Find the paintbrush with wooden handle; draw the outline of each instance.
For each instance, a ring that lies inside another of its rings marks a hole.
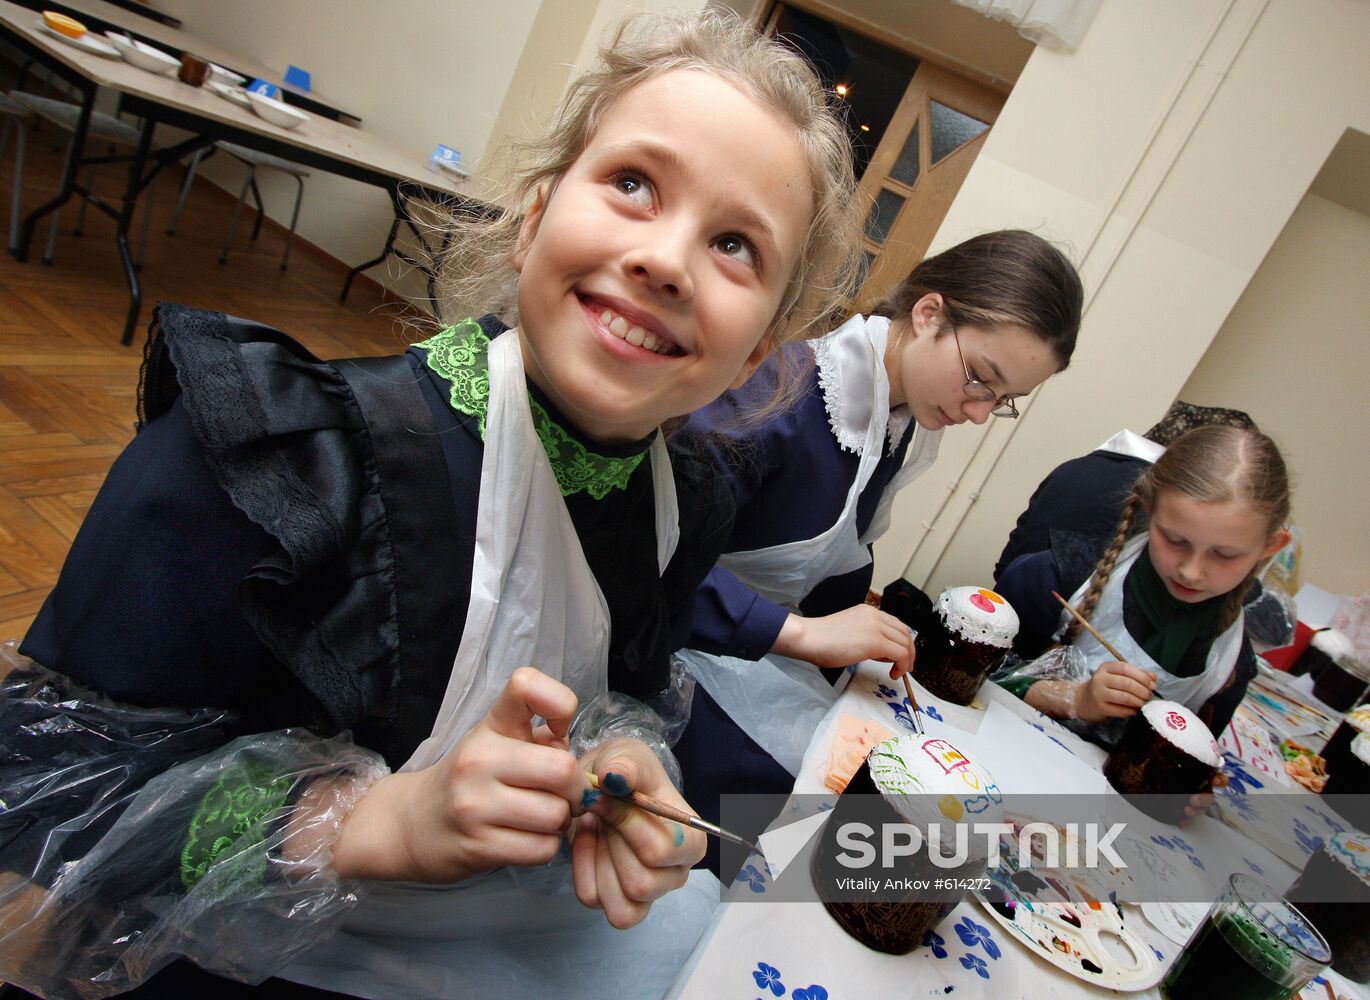
[[[746,848],[764,860],[764,854],[758,845],[738,835],[728,831],[695,815],[634,790],[624,794],[616,794],[605,787],[598,775],[587,771],[586,776],[593,788],[615,798],[630,802],[638,808],[653,815],[674,821]]]

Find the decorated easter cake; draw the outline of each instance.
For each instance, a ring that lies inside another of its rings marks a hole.
[[[915,885],[940,879],[964,883],[984,875],[989,857],[986,837],[970,835],[971,824],[1002,822],[1002,794],[987,771],[945,739],[906,734],[877,744],[849,782],[826,824],[810,866],[814,885],[828,912],[851,936],[872,949],[899,955],[918,947],[925,932],[938,924],[959,902],[960,890],[935,894]],[[886,867],[880,854],[859,871],[837,859],[851,846],[838,840],[838,832],[850,823],[863,823],[875,831],[869,842],[879,848],[883,824],[903,824],[922,833],[922,846],[897,858],[897,865]],[[964,838],[965,861],[952,867],[935,864],[930,852],[934,828],[938,839],[939,860],[945,861],[959,851]],[[878,888],[843,894],[839,888],[855,875],[872,879]]]
[[[1299,878],[1289,889],[1288,896],[1323,935],[1332,949],[1332,968],[1349,979],[1362,983],[1370,982],[1370,836],[1358,831],[1337,833],[1324,841],[1320,849],[1311,856]]]
[[[1190,795],[1211,790],[1213,774],[1223,765],[1221,751],[1210,730],[1189,708],[1177,702],[1152,699],[1128,720],[1119,741],[1106,760],[1103,771],[1110,784],[1120,793],[1135,797],[1134,804],[1155,818],[1175,824],[1182,818]]]
[[[968,586],[948,589],[941,594],[926,626],[918,632],[914,677],[932,693],[956,704],[969,704],[989,673],[1005,656],[1018,632],[1019,620],[1015,611],[1002,596],[986,588]]]

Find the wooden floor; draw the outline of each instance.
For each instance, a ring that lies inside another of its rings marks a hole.
[[[69,546],[112,461],[134,432],[136,384],[150,303],[165,299],[221,310],[282,328],[324,358],[396,353],[408,340],[399,321],[404,307],[382,297],[378,284],[358,280],[345,306],[336,301],[347,268],[297,240],[287,273],[277,270],[285,232],[268,222],[255,245],[247,239],[251,226],[240,225],[237,244],[225,267],[216,263],[234,203],[232,197],[198,179],[174,237],[164,233],[183,174],[165,172],[156,195],[146,263],[142,273],[144,312],[132,347],[119,345],[129,299],[113,239],[114,221],[90,209],[83,237],[69,234],[76,215],[74,200],[63,212],[63,230],[51,268],[40,264],[46,219],[24,264],[0,254],[0,641],[23,636],[57,576]],[[50,128],[28,135],[23,191],[25,212],[50,198],[59,180],[60,154],[52,148],[67,137]],[[0,163],[0,199],[7,227],[13,172],[13,142]],[[94,189],[115,200],[126,175],[121,167],[105,167]],[[374,234],[378,251],[386,233]]]

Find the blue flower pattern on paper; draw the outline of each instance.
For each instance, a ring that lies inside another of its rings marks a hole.
[[[988,928],[977,923],[969,917],[963,917],[955,927],[958,936],[967,947],[974,947],[978,943],[992,959],[999,960],[1001,953],[1000,948],[993,939]]]
[[[959,959],[960,963],[964,968],[976,972],[982,979],[990,979],[990,973],[986,962],[978,956],[973,954],[966,954]]]
[[[1247,786],[1253,789],[1264,787],[1264,783],[1249,772],[1241,758],[1229,751],[1225,751],[1223,755],[1224,759],[1224,770],[1229,779],[1228,791],[1234,795],[1244,795],[1248,792]]]
[[[780,973],[778,969],[764,962],[759,962],[757,970],[751,973],[758,987],[763,990],[769,989],[774,996],[780,997],[787,991],[780,979]]]
[[[757,969],[751,973],[758,988],[763,992],[768,990],[775,997],[784,996],[786,988],[781,980],[781,972],[775,967],[763,962],[758,962]],[[809,986],[795,989],[791,996],[795,1000],[828,1000],[829,996],[827,989],[819,984],[810,984]]]
[[[1346,828],[1334,818],[1324,812],[1322,812],[1310,805],[1305,805],[1304,809],[1318,819],[1334,833],[1342,833],[1346,831]]]
[[[1216,789],[1214,793],[1223,797],[1223,806],[1229,806],[1246,820],[1254,822],[1258,819],[1258,812],[1252,799],[1244,793],[1231,793],[1228,788]]]
[[[1207,870],[1205,865],[1198,856],[1193,846],[1177,833],[1169,837],[1154,835],[1149,839],[1169,850],[1182,853],[1193,865],[1201,870]]]
[[[945,959],[948,953],[945,947],[945,939],[933,930],[926,931],[922,941],[922,946],[929,948],[934,956],[939,959]]]
[[[1262,867],[1255,862],[1247,858],[1243,857],[1242,859],[1247,868],[1255,874],[1262,877],[1265,873]]]
[[[887,706],[895,713],[895,720],[900,726],[913,732],[917,732],[917,729],[912,719],[909,706],[906,700],[902,702],[886,702]]]
[[[875,690],[894,714],[896,723],[910,731],[918,732],[912,717],[912,708],[907,697],[884,683],[879,683]],[[923,714],[942,723],[944,718],[934,704],[921,702],[920,707]]]
[[[740,871],[737,878],[747,883],[753,893],[764,893],[766,889],[766,876],[754,865],[749,864]]]
[[[1299,845],[1306,853],[1310,855],[1318,851],[1322,846],[1323,838],[1318,835],[1299,819],[1294,819],[1294,833]]]

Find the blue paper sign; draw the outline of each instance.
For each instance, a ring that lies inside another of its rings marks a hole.
[[[456,166],[460,165],[461,156],[460,152],[443,144],[438,144],[430,156],[429,163],[430,169],[437,169],[444,164],[451,166]]]
[[[279,86],[261,78],[257,78],[252,81],[246,90],[268,97],[279,99],[280,95],[280,90]]]
[[[293,65],[288,65],[284,77],[285,83],[301,91],[308,92],[311,88],[311,77],[309,72]]]

